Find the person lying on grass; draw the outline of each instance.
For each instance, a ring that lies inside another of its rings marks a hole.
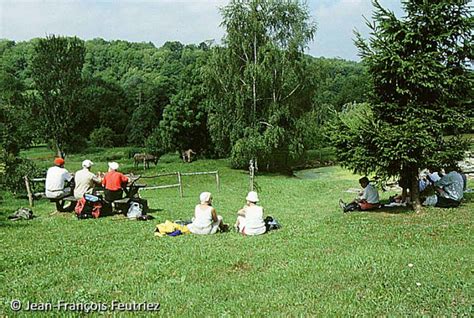
[[[352,211],[364,211],[369,210],[380,207],[379,198],[379,194],[377,188],[372,185],[367,177],[364,177],[358,180],[363,190],[360,195],[359,198],[348,204],[346,204],[340,199],[339,203],[341,208],[342,208],[344,213]]]
[[[219,230],[223,232],[227,231],[228,225],[223,223],[223,219],[221,215],[217,215],[216,210],[212,205],[212,196],[210,192],[204,192],[200,194],[200,204],[195,206],[195,212],[194,217],[191,224],[187,225],[190,232],[194,234],[215,234]]]
[[[247,201],[245,206],[237,212],[238,216],[235,225],[236,230],[244,235],[257,235],[264,234],[266,231],[265,223],[263,219],[263,207],[256,205],[259,200],[258,195],[254,190],[248,193],[246,199]]]

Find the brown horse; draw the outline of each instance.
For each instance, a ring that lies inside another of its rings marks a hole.
[[[140,163],[143,163],[143,168],[149,168],[149,166],[150,162],[154,163],[156,167],[159,157],[150,154],[142,153],[138,153],[133,156],[134,164],[135,168],[137,168]]]
[[[182,154],[182,158],[184,162],[190,163],[192,160],[192,156],[196,154],[192,149],[187,149],[189,150],[183,150],[181,154]]]

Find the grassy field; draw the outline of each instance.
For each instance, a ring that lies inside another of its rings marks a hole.
[[[119,216],[90,220],[77,220],[72,214],[53,214],[54,204],[40,200],[33,209],[38,218],[30,221],[9,222],[5,217],[28,202],[3,192],[0,210],[0,316],[12,316],[10,302],[16,298],[26,306],[27,302],[104,304],[110,306],[113,301],[124,303],[161,303],[160,314],[166,316],[258,316],[435,315],[471,315],[473,311],[473,222],[474,200],[472,194],[467,194],[465,201],[459,209],[425,209],[420,215],[407,210],[343,214],[337,204],[339,198],[349,200],[355,195],[344,190],[356,187],[358,177],[338,167],[321,168],[315,179],[307,180],[275,174],[257,175],[261,201],[266,213],[277,218],[282,225],[282,229],[257,237],[244,237],[232,232],[205,237],[189,235],[159,238],[153,235],[156,224],[166,220],[191,219],[200,191],[211,191],[215,198],[214,205],[227,223],[234,223],[237,210],[243,205],[248,186],[248,176],[244,171],[230,170],[227,160],[199,160],[189,164],[181,163],[177,155],[168,155],[145,174],[169,171],[200,171],[219,170],[221,177],[221,191],[217,192],[213,176],[184,177],[184,198],[180,198],[176,189],[148,191],[142,193],[149,202],[155,220],[146,222],[129,221]],[[93,171],[105,171],[107,159],[119,160],[125,172],[134,172],[131,161],[125,157],[127,149],[113,149],[69,157],[65,167],[71,171],[79,170],[81,160],[88,158],[96,162]],[[44,168],[50,165],[53,155],[40,147],[23,153]],[[52,308],[48,315],[79,315],[83,313]],[[175,180],[148,180],[148,184],[167,184]],[[390,193],[383,193],[382,198],[387,199]]]

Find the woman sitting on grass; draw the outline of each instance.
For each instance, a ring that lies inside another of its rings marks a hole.
[[[223,220],[221,216],[217,214],[215,209],[212,205],[212,196],[210,192],[204,192],[200,194],[200,204],[196,205],[195,210],[195,214],[192,223],[187,226],[190,232],[194,234],[215,234],[218,229],[223,232],[227,230],[227,225],[223,223]]]
[[[258,195],[254,190],[248,193],[246,198],[247,202],[245,206],[237,212],[238,216],[235,226],[238,232],[242,233],[244,235],[257,235],[264,234],[266,231],[265,223],[263,219],[263,208],[256,205],[259,200]]]

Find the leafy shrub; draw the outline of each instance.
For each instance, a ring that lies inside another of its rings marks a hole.
[[[64,150],[66,154],[73,153],[79,153],[85,149],[87,148],[87,142],[86,138],[80,135],[75,135],[70,138],[69,144],[65,145]]]
[[[231,156],[231,164],[232,168],[239,169],[243,169],[248,168],[250,160],[254,158],[254,154],[259,154],[257,161],[263,160],[265,151],[265,146],[262,139],[257,136],[251,136],[242,138],[237,141],[232,149]]]
[[[303,152],[298,149],[297,145],[290,144],[288,145],[285,144],[285,130],[278,128],[268,129],[262,134],[250,133],[236,142],[232,149],[231,156],[231,164],[232,168],[241,169],[247,169],[251,159],[256,158],[257,160],[258,169],[264,171],[270,171],[289,172],[292,166],[296,163],[295,159],[299,158]]]
[[[147,138],[145,142],[145,146],[146,152],[152,154],[156,156],[160,156],[164,154],[166,152],[162,137],[159,129],[155,129],[151,135]]]
[[[114,143],[115,134],[113,130],[107,127],[101,127],[93,130],[90,135],[90,139],[92,146],[99,147],[111,147],[115,144]]]
[[[40,170],[36,167],[32,161],[26,159],[18,158],[11,156],[5,156],[2,163],[3,169],[3,173],[0,173],[0,183],[2,187],[8,190],[15,192],[21,191],[25,191],[24,175],[30,178],[36,177],[40,174]]]

